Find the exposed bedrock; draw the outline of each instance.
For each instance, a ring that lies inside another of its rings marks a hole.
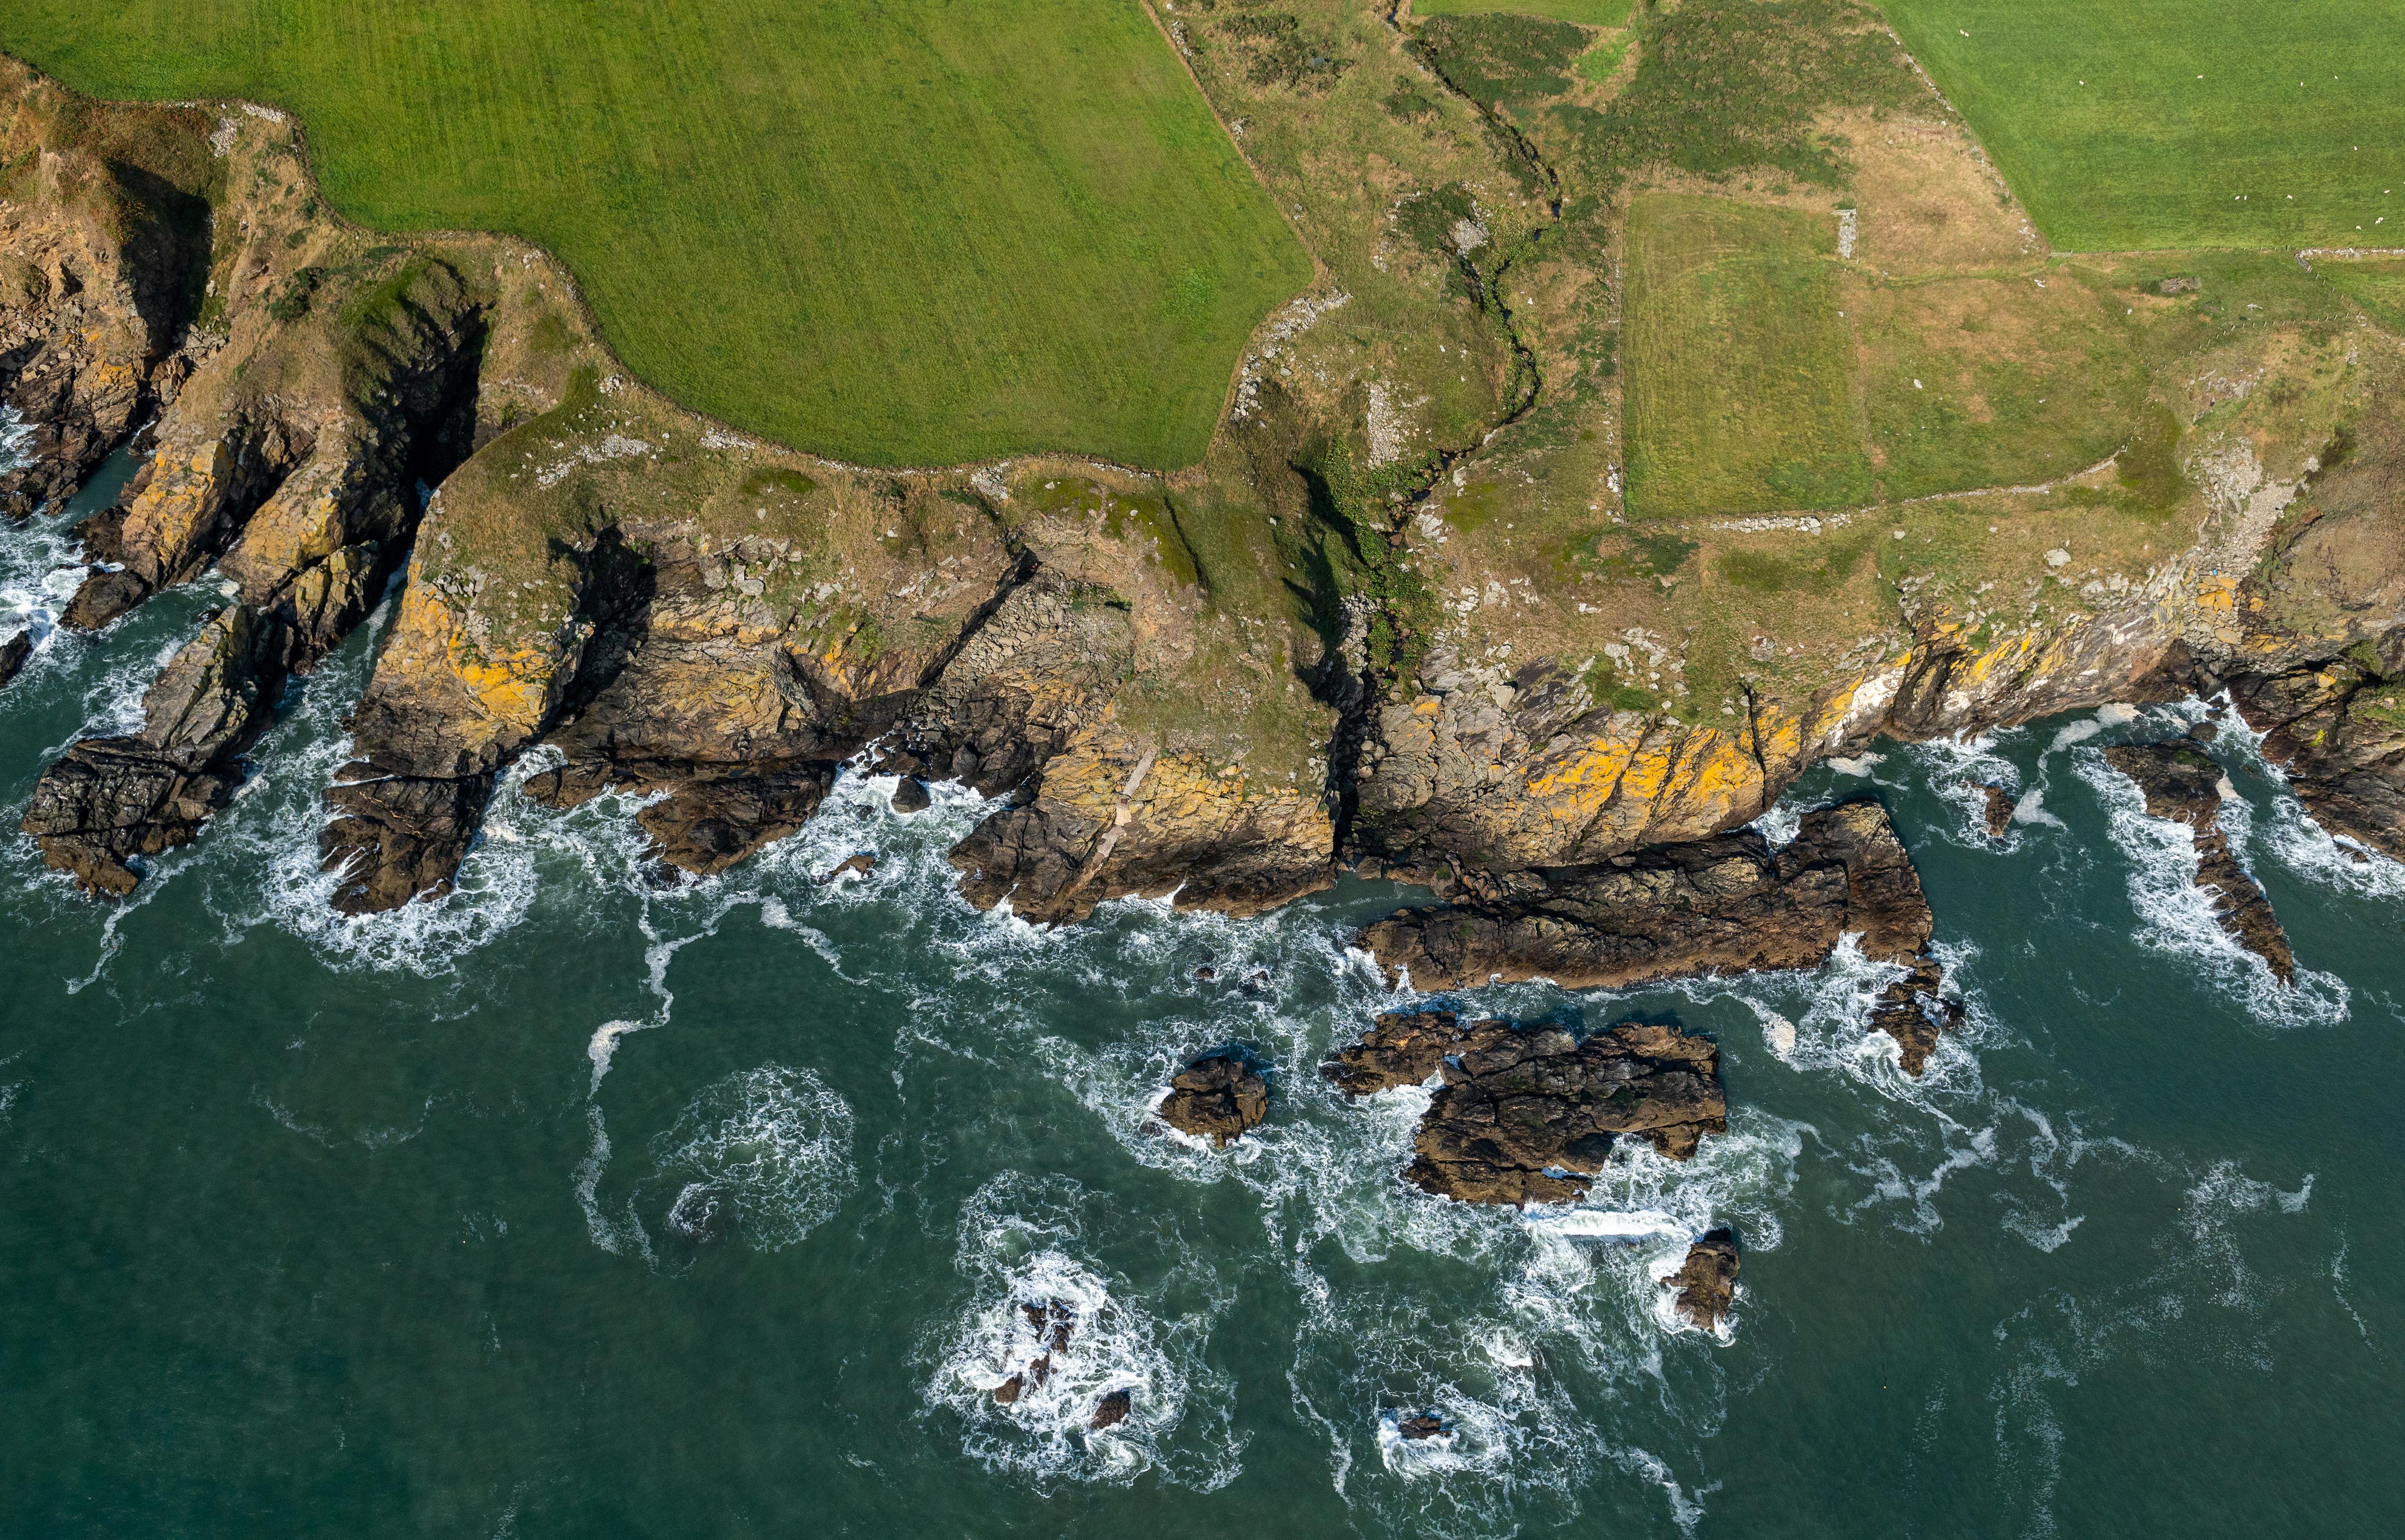
[[[1405,911],[1367,927],[1359,941],[1387,968],[1424,989],[1544,977],[1570,988],[1634,987],[1690,975],[1815,967],[1828,959],[1845,933],[1857,933],[1864,956],[1907,970],[1874,1007],[1873,1025],[1897,1039],[1906,1070],[1917,1074],[1959,1008],[1937,998],[1941,972],[1928,950],[1934,922],[1916,872],[1882,805],[1856,800],[1807,813],[1793,842],[1774,851],[1754,830],[1622,854],[1603,862],[1501,875],[1450,904]]]
[[[203,822],[228,801],[241,776],[236,761],[272,718],[274,690],[282,677],[274,627],[247,605],[218,610],[162,670],[145,697],[143,727],[133,735],[80,740],[43,774],[21,826],[35,838],[49,865],[70,874],[88,892],[118,898],[131,892],[142,877],[141,861],[194,839]]]
[[[11,60],[0,59],[0,86],[14,109],[0,131],[0,163],[11,167],[14,184],[0,203],[0,399],[29,430],[24,463],[0,472],[0,515],[20,519],[73,490],[145,417],[173,398],[194,360],[181,350],[206,282],[212,248],[209,194],[218,173],[205,146],[213,119],[197,109],[127,106],[111,109],[130,119],[113,142],[71,106],[67,94]]]
[[[1709,1231],[1693,1243],[1680,1268],[1662,1281],[1662,1288],[1676,1290],[1673,1305],[1678,1313],[1699,1330],[1712,1332],[1725,1321],[1733,1307],[1740,1257],[1734,1231],[1722,1226]]]
[[[2293,983],[2295,962],[2287,940],[2259,886],[2238,862],[2216,821],[2226,782],[2221,769],[2196,738],[2185,737],[2162,743],[2116,746],[2104,749],[2105,761],[2138,786],[2150,817],[2187,825],[2199,857],[2196,884],[2212,898],[2215,916],[2224,931],[2262,959],[2282,984]]]
[[[157,427],[157,446],[118,506],[90,520],[82,532],[88,556],[100,562],[63,618],[71,625],[102,625],[160,588],[188,581],[214,566],[235,585],[237,596],[169,666],[150,693],[143,734],[75,746],[44,778],[25,820],[49,861],[97,891],[126,892],[139,878],[132,861],[189,842],[240,778],[239,755],[269,723],[285,678],[314,665],[365,616],[403,552],[417,515],[411,487],[457,404],[471,364],[479,316],[456,272],[437,261],[391,259],[325,299],[316,319],[246,327],[190,382]],[[190,721],[215,700],[225,725],[196,736]]]
[[[1159,1109],[1159,1117],[1168,1126],[1198,1138],[1208,1138],[1222,1148],[1261,1122],[1267,1112],[1267,1082],[1240,1049],[1226,1049],[1196,1058],[1173,1078],[1171,1089]]]
[[[1579,1039],[1558,1025],[1518,1026],[1499,1019],[1463,1023],[1450,1011],[1381,1015],[1371,1031],[1323,1065],[1323,1073],[1352,1097],[1442,1078],[1414,1138],[1415,1157],[1403,1177],[1427,1192],[1465,1201],[1519,1205],[1570,1201],[1582,1196],[1620,1139],[1638,1136],[1673,1159],[1690,1157],[1703,1134],[1726,1132],[1726,1103],[1719,1079],[1717,1045],[1667,1026],[1628,1022]]]

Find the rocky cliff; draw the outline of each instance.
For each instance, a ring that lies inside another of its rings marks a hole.
[[[1308,8],[1357,68],[1424,103],[1371,124],[1376,176],[1331,177],[1343,121],[1224,49],[1196,53],[1197,72],[1281,199],[1310,200],[1326,280],[1262,324],[1205,463],[1160,474],[1064,458],[877,473],[743,439],[630,381],[592,330],[570,277],[541,254],[497,238],[382,239],[336,220],[314,196],[292,124],[241,107],[101,108],[9,65],[7,178],[0,188],[0,391],[35,437],[1,491],[19,513],[53,500],[139,427],[143,465],[120,501],[79,531],[91,571],[49,646],[77,645],[156,592],[215,571],[235,595],[160,677],[138,734],[72,747],[25,816],[49,860],[100,892],[120,892],[224,802],[278,696],[401,581],[321,840],[342,909],[386,911],[446,890],[503,773],[556,806],[629,792],[664,881],[718,874],[808,823],[841,765],[971,787],[998,803],[952,856],[970,902],[1062,923],[1131,893],[1247,914],[1326,887],[1346,869],[1426,882],[1442,903],[1371,928],[1368,944],[1421,985],[1535,975],[1613,985],[1701,970],[1813,964],[1849,933],[1902,973],[1878,1016],[1916,1071],[1949,1019],[1910,861],[1876,807],[1821,810],[1784,848],[1745,831],[1809,764],[1884,737],[1930,738],[2105,704],[2228,691],[2317,818],[2368,849],[2405,857],[2405,541],[2399,541],[2405,347],[2370,314],[2297,268],[2227,268],[2166,298],[2150,266],[2097,259],[2074,282],[2124,313],[2136,424],[2103,463],[2001,485],[1968,472],[1937,491],[1806,511],[1691,511],[1630,500],[1619,354],[1624,224],[1647,187],[1702,196],[1677,168],[1614,169],[1575,227],[1542,133],[1513,139],[1457,89],[1442,48],[1331,5]],[[1869,139],[1838,169],[1869,231],[1928,231],[1940,194],[1967,221],[1952,247],[1902,235],[1881,261],[1996,308],[2040,303],[1976,264],[2050,262],[1943,116]],[[1762,204],[1806,222],[1829,216],[1810,188]],[[1842,281],[1877,292],[1887,270],[1846,258]],[[2072,320],[1994,309],[2033,336]]]

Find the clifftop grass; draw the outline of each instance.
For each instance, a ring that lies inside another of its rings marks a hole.
[[[0,12],[0,43],[83,92],[130,98],[244,97],[295,110],[305,122],[325,193],[343,213],[383,231],[482,229],[524,236],[563,257],[628,367],[683,404],[795,446],[869,464],[935,465],[1049,449],[1167,468],[1199,460],[1213,432],[1238,348],[1259,318],[1309,279],[1311,266],[1146,14],[1124,0],[730,0],[699,7],[668,0],[612,0],[571,12],[525,0],[426,0],[407,6],[270,0],[20,0]]]

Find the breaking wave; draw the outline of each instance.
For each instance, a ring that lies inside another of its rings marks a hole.
[[[1208,1491],[1239,1476],[1245,1438],[1232,1430],[1234,1385],[1203,1358],[1211,1330],[1231,1301],[1200,1254],[1179,1248],[1155,1257],[1166,1275],[1147,1286],[1113,1272],[1092,1255],[1108,1224],[1107,1202],[1067,1177],[1036,1178],[1006,1171],[988,1182],[963,1207],[954,1266],[967,1281],[967,1301],[929,1351],[935,1364],[922,1390],[929,1408],[957,1423],[963,1453],[990,1469],[1010,1473],[1046,1490],[1066,1482],[1126,1485],[1149,1471],[1167,1483]]]

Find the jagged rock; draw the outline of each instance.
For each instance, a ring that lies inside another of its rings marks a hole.
[[[1399,1420],[1396,1430],[1403,1439],[1414,1441],[1424,1440],[1443,1435],[1447,1431],[1441,1418],[1428,1414],[1415,1414]]]
[[[60,615],[60,623],[68,629],[94,633],[140,605],[151,593],[151,585],[138,574],[129,569],[96,567],[90,572]]]
[[[1859,932],[1864,957],[1907,967],[1915,990],[1934,989],[1939,973],[1927,954],[1934,923],[1916,872],[1883,806],[1857,800],[1807,813],[1793,842],[1774,852],[1752,829],[1689,844],[1647,848],[1592,865],[1509,874],[1492,880],[1484,896],[1442,907],[1408,910],[1366,928],[1359,940],[1386,967],[1424,988],[1545,977],[1569,988],[1624,987],[1696,974],[1818,967],[1845,933]],[[1907,1071],[1918,1074],[1939,1026],[1920,1013],[1919,1028],[1891,1012],[1875,1022],[1897,1035]]]
[[[2223,930],[2264,960],[2282,985],[2293,983],[2295,962],[2288,942],[2260,888],[2238,862],[2216,821],[2224,773],[2200,742],[2187,737],[2156,744],[2114,746],[2103,750],[2106,761],[2140,788],[2149,816],[2189,826],[2199,857],[2197,886],[2213,895],[2215,915]]]
[[[1699,1330],[1713,1332],[1726,1318],[1733,1304],[1736,1281],[1739,1268],[1739,1254],[1733,1230],[1723,1227],[1711,1229],[1692,1244],[1681,1269],[1662,1281],[1661,1287],[1676,1290],[1675,1309]]]
[[[770,842],[796,832],[817,809],[834,782],[835,765],[816,763],[765,773],[682,782],[666,798],[640,810],[636,819],[650,836],[655,858],[670,866],[705,876],[717,875]]]
[[[1672,1159],[1692,1156],[1703,1134],[1725,1132],[1726,1102],[1719,1081],[1717,1045],[1667,1026],[1626,1022],[1580,1040],[1558,1026],[1520,1027],[1497,1019],[1462,1025],[1451,1012],[1381,1015],[1371,1032],[1323,1066],[1323,1072],[1351,1097],[1423,1082],[1430,1072],[1443,1077],[1414,1139],[1415,1158],[1404,1177],[1430,1194],[1486,1203],[1568,1202],[1581,1196],[1622,1136],[1641,1136]]]
[[[847,874],[856,874],[865,878],[873,874],[878,863],[877,857],[868,853],[857,853],[840,862],[820,879],[822,883],[834,883]]]
[[[2002,787],[1991,783],[1974,783],[1976,788],[1983,793],[1985,798],[1984,821],[1987,833],[1990,840],[2001,842],[2007,836],[2017,804],[2011,793]]]
[[[0,472],[0,515],[18,520],[72,493],[148,412],[173,399],[190,365],[176,350],[200,302],[211,258],[211,207],[192,170],[211,163],[204,147],[215,114],[198,107],[112,105],[113,132],[95,135],[88,110],[13,60],[0,60],[0,91],[10,107],[0,126],[0,162],[12,168],[7,223],[0,230],[0,399],[31,432],[27,454]]]
[[[2385,674],[2346,663],[2276,676],[2242,678],[2232,682],[2231,693],[2246,724],[2265,734],[2261,751],[2287,773],[2290,788],[2318,823],[2329,831],[2405,862],[2405,668],[2392,665]]]
[[[1191,1062],[1174,1078],[1171,1091],[1160,1106],[1158,1115],[1170,1126],[1195,1137],[1207,1137],[1222,1148],[1262,1121],[1267,1110],[1267,1083],[1240,1052],[1229,1051],[1205,1056]]]
[[[901,777],[891,800],[892,810],[897,814],[907,815],[924,810],[932,805],[932,795],[926,781],[917,776],[906,775]]]
[[[1024,1373],[1014,1373],[992,1392],[995,1403],[1006,1406],[1015,1404],[1020,1398],[1026,1387]]]
[[[143,729],[131,736],[80,740],[43,774],[20,827],[35,837],[46,861],[94,895],[120,897],[132,891],[142,876],[134,862],[190,842],[207,817],[226,804],[241,777],[235,762],[271,719],[274,691],[281,679],[270,627],[246,605],[218,610],[162,670],[145,697]]]
[[[343,772],[359,777],[341,781],[327,791],[324,800],[337,815],[319,834],[323,868],[342,875],[331,901],[336,910],[353,916],[397,910],[419,896],[438,897],[450,891],[459,864],[473,839],[495,780],[491,774],[447,777],[378,776],[371,764],[353,763]]]
[[[34,644],[30,632],[21,632],[0,644],[0,688],[4,688],[17,677],[32,654]]]
[[[1125,1421],[1132,1413],[1132,1393],[1131,1389],[1123,1388],[1109,1393],[1100,1399],[1089,1421],[1089,1431],[1100,1431]]]

